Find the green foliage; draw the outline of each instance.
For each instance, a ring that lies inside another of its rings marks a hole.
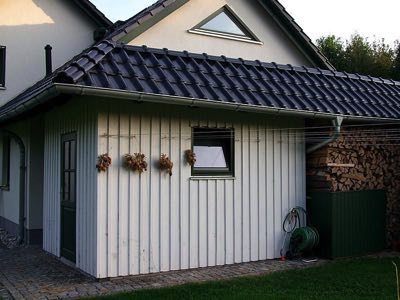
[[[327,263],[323,266],[300,270],[293,270],[265,275],[231,280],[192,284],[159,289],[143,290],[97,298],[106,300],[123,299],[251,299],[283,299],[281,300],[322,299],[326,300],[335,299],[339,300],[346,299],[396,299],[396,274],[392,264],[393,260],[399,263],[399,258],[375,258],[345,259]]]
[[[367,38],[363,37],[358,34],[353,34],[350,39],[345,42],[333,35],[328,35],[317,40],[317,44],[323,54],[327,57],[337,70],[352,73],[356,73],[378,77],[387,78],[391,78],[396,80],[400,80],[400,45],[398,42],[393,48],[386,43],[384,39],[376,40],[371,43]]]
[[[344,45],[341,39],[336,37],[335,35],[328,35],[330,36],[322,37],[317,40],[317,44],[320,49],[322,52],[337,69],[343,69],[345,65],[344,49]]]
[[[396,80],[400,80],[400,43],[397,43],[397,45],[395,49],[394,54],[395,57],[393,63],[393,73],[392,78]]]

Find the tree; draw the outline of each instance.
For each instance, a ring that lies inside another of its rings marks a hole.
[[[317,45],[322,52],[335,67],[340,70],[345,68],[345,65],[344,44],[340,38],[338,38],[334,35],[328,35],[317,40]]]
[[[362,37],[358,34],[354,34],[349,41],[347,41],[345,52],[345,71],[352,73],[368,74],[372,74],[374,61],[374,53],[373,49],[367,39]]]
[[[385,42],[383,38],[380,42],[375,41],[372,45],[373,53],[373,60],[374,60],[371,73],[378,77],[391,78],[393,74],[394,52],[392,48],[387,44]]]
[[[345,43],[334,35],[328,35],[317,40],[317,44],[322,53],[327,57],[337,70],[352,73],[356,73],[378,77],[389,78],[400,80],[400,44],[397,42],[394,49],[390,45],[386,44],[384,39],[373,41],[375,42],[370,43],[367,38],[363,37],[358,34],[354,34]]]
[[[392,75],[391,77],[395,80],[400,80],[400,44],[398,41],[397,44],[396,48],[394,52],[394,58],[392,71]]]

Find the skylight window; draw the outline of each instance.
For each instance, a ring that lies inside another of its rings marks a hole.
[[[261,43],[253,33],[249,29],[239,18],[228,6],[224,6],[224,7],[214,13],[189,31],[191,33],[195,33],[225,38],[252,42]]]

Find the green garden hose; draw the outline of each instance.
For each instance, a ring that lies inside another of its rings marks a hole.
[[[294,230],[291,237],[290,242],[295,251],[293,252],[303,252],[310,251],[318,245],[319,241],[319,235],[316,229],[312,227],[302,227]]]

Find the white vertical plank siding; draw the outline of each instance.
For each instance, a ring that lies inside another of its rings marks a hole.
[[[262,121],[249,122],[243,117],[237,117],[233,123],[223,119],[191,117],[187,114],[179,115],[173,112],[151,111],[128,105],[120,108],[113,107],[109,113],[100,112],[98,118],[98,147],[100,152],[109,153],[115,160],[108,173],[98,174],[98,217],[97,277],[106,277],[136,274],[228,264],[279,257],[283,239],[282,222],[289,208],[305,203],[304,173],[305,169],[305,150],[302,130],[286,129],[290,127],[304,127],[301,121],[258,119]],[[235,134],[235,177],[191,177],[191,169],[184,159],[184,151],[191,148],[192,126],[205,126],[222,128],[233,127]],[[123,154],[141,152],[145,154],[149,165],[147,171],[141,174],[127,170],[121,161]],[[174,164],[172,177],[159,169],[158,164],[161,153],[167,154]],[[109,138],[103,137],[105,131]]]
[[[140,228],[141,230],[140,221],[140,181],[141,175],[134,174],[131,172],[129,172],[130,182],[130,202],[131,206],[130,213],[130,226],[131,234],[130,240],[131,240],[129,252],[130,256],[130,274],[136,274],[140,273]],[[131,115],[131,141],[130,154],[139,153],[140,151],[140,142],[141,120],[139,116]],[[108,255],[104,255],[101,259],[108,260]]]
[[[129,226],[128,222],[129,218],[129,210],[128,208],[130,199],[129,198],[129,173],[120,167],[123,165],[123,156],[129,152],[129,115],[125,113],[121,113],[119,120],[119,133],[120,137],[119,142],[119,150],[118,159],[116,162],[120,166],[118,175],[119,179],[119,205],[118,209],[119,213],[118,229],[119,233],[119,239],[118,243],[119,247],[119,254],[118,267],[120,276],[128,275],[129,273],[129,236],[128,237],[129,230]]]
[[[97,227],[97,257],[103,257],[107,256],[108,250],[108,240],[107,236],[108,228],[107,195],[108,186],[107,175],[104,173],[98,175],[97,179],[98,183],[97,188],[97,193],[98,197],[97,202],[97,219],[98,221],[96,225]],[[108,149],[108,112],[103,112],[98,114],[98,153],[100,154],[107,153]],[[104,260],[98,259],[97,264],[97,274],[103,277],[108,274],[108,260]]]
[[[77,177],[76,187],[77,191],[76,206],[76,266],[86,272],[94,276],[97,276],[97,242],[102,243],[107,242],[104,238],[98,239],[97,232],[97,223],[98,216],[106,220],[104,215],[97,215],[97,185],[98,181],[96,167],[97,147],[101,145],[101,141],[98,137],[97,124],[102,124],[106,122],[100,122],[95,113],[89,108],[89,104],[73,100],[62,107],[53,110],[46,115],[45,125],[44,166],[43,232],[43,250],[60,257],[60,189],[61,175],[60,170],[61,164],[60,160],[61,154],[61,136],[66,133],[77,132]],[[103,204],[99,208],[104,209]],[[101,201],[105,198],[99,197]]]
[[[258,149],[259,137],[258,135],[259,131],[257,126],[253,125],[249,127],[249,160],[248,164],[249,170],[249,202],[250,200],[249,209],[250,233],[250,260],[255,261],[259,260],[259,218],[258,214],[260,197],[259,196],[258,174],[259,162],[259,153]]]
[[[191,203],[190,199],[191,195],[190,186],[187,182],[187,178],[189,178],[191,174],[191,169],[186,161],[184,152],[189,149],[191,149],[191,128],[188,120],[184,120],[180,119],[180,136],[179,140],[180,150],[178,154],[179,168],[179,181],[180,189],[179,187],[180,207],[180,254],[181,268],[186,269],[190,268],[191,249],[190,245],[191,237],[191,211],[190,207]],[[197,239],[197,235],[195,233],[193,237]]]
[[[266,212],[266,204],[267,200],[266,195],[266,184],[265,180],[266,176],[266,138],[267,140],[265,124],[260,124],[258,127],[258,150],[257,148],[258,156],[257,174],[258,190],[258,230],[258,247],[259,259],[263,260],[267,258],[267,225],[266,221],[268,216]]]
[[[159,173],[160,195],[160,206],[161,210],[160,225],[160,238],[161,248],[160,246],[161,271],[167,271],[171,269],[170,256],[170,209],[170,178],[164,173]],[[160,149],[162,151],[158,151],[158,155],[157,159],[159,159],[162,153],[169,154],[169,145],[170,123],[169,118],[163,117],[161,120],[161,126],[160,130],[161,134]]]
[[[151,253],[150,260],[150,272],[160,272],[160,225],[161,227],[160,218],[160,210],[159,199],[160,201],[159,177],[158,173],[153,171],[158,167],[153,164],[150,170],[151,184],[152,182],[150,193],[151,191],[150,210],[151,217],[150,226],[151,231],[150,236],[150,249]],[[159,117],[153,117],[151,124],[151,147],[152,148],[150,160],[151,161],[156,163],[160,156],[160,150],[161,141],[160,143],[161,135],[160,129],[161,127],[161,121]]]
[[[242,187],[243,175],[242,171],[243,167],[243,161],[242,157],[243,143],[242,138],[243,126],[240,124],[234,124],[235,132],[235,172],[236,180],[233,181],[234,187],[234,220],[235,220],[233,229],[234,233],[234,262],[237,263],[243,262],[242,235],[243,237],[243,222],[241,221],[243,217],[242,211],[243,203]]]

